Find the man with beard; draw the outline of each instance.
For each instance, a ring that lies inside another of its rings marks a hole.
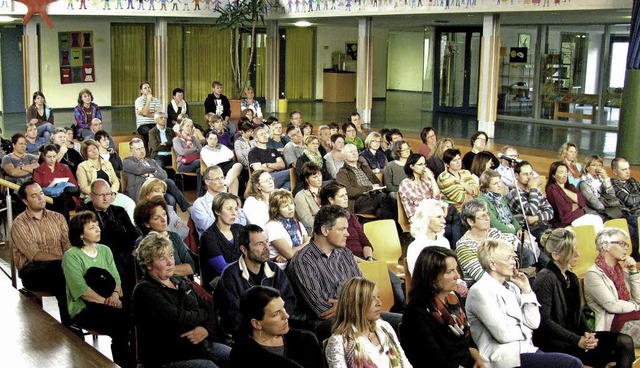
[[[269,260],[269,244],[263,229],[257,225],[250,224],[240,230],[238,238],[238,246],[243,254],[238,261],[231,263],[224,269],[214,294],[216,299],[215,304],[219,311],[223,328],[228,333],[237,334],[241,319],[239,308],[240,296],[251,287],[259,285],[272,287],[280,291],[281,296],[285,303],[285,308],[289,316],[293,314],[296,303],[296,299],[293,290],[285,273],[274,263]]]

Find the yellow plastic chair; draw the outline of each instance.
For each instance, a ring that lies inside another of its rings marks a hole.
[[[403,265],[405,272],[404,281],[405,279],[406,297],[406,302],[408,305],[409,301],[409,294],[411,289],[412,279],[412,278],[409,267],[408,266],[407,259],[406,256],[403,260]]]
[[[402,255],[401,245],[396,228],[395,221],[391,219],[377,220],[366,223],[363,226],[364,233],[372,244],[374,251],[373,256],[378,260],[386,263],[391,270],[399,276],[403,273],[402,266],[399,265],[399,260]]]
[[[382,304],[381,311],[389,312],[394,303],[393,292],[389,275],[389,271],[386,264],[380,261],[369,261],[357,263],[364,277],[376,283],[379,291],[381,303]]]
[[[546,192],[547,176],[543,175],[540,175],[541,181],[540,190],[543,196],[546,196]]]
[[[120,142],[118,145],[118,153],[122,160],[123,159],[130,156],[131,156],[131,152],[129,144],[129,142]]]
[[[295,188],[297,183],[297,173],[295,167],[291,167],[289,171],[290,171],[290,185],[292,192]]]
[[[620,219],[614,219],[608,220],[604,222],[604,227],[608,227],[620,229],[624,231],[627,235],[627,241],[630,245],[631,243],[630,235],[630,231],[628,227],[627,220],[623,218],[618,218]],[[628,248],[627,255],[630,255],[632,251],[632,247],[630,246]]]
[[[594,264],[595,259],[599,253],[596,248],[595,239],[596,241],[596,231],[592,224],[573,227],[573,232],[575,233],[578,244],[578,249],[580,253],[580,257],[577,264],[573,269],[573,271],[579,278],[584,276],[585,272]]]
[[[405,232],[410,232],[410,222],[406,214],[406,212],[401,200],[398,195],[397,203],[398,211],[398,222],[404,233]]]
[[[171,167],[174,171],[176,175],[180,175],[181,176],[181,180],[182,192],[184,192],[184,176],[191,176],[195,177],[198,175],[194,172],[180,172],[178,169],[177,153],[176,153],[175,149],[172,148],[171,153],[172,151],[172,163]]]

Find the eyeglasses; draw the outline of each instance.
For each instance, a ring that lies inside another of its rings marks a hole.
[[[96,196],[101,197],[104,199],[110,198],[111,197],[115,195],[115,193],[110,193],[100,194],[93,192],[90,193]]]
[[[627,248],[631,245],[625,241],[609,241],[606,243],[611,244],[615,244],[620,246],[624,248]]]
[[[206,180],[218,181],[222,181],[226,178],[222,177],[214,177],[212,178],[206,178]]]

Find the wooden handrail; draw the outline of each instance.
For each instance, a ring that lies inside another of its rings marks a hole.
[[[8,187],[8,188],[17,192],[18,191],[20,186],[18,184],[8,181],[4,179],[0,179],[0,186],[3,186]],[[45,201],[50,204],[53,204],[53,200],[51,197],[45,196]]]

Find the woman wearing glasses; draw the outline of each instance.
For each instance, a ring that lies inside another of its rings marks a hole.
[[[543,351],[563,352],[580,358],[584,364],[596,367],[604,367],[611,362],[615,362],[617,368],[630,368],[634,360],[634,350],[632,338],[624,334],[602,331],[594,332],[589,328],[585,317],[581,310],[581,295],[578,277],[571,270],[578,262],[580,256],[577,239],[572,231],[564,229],[546,230],[540,241],[553,261],[547,263],[547,267],[538,273],[533,289],[537,296],[540,306],[541,320],[540,327],[534,331],[534,341]]]
[[[395,142],[392,148],[392,155],[395,159],[395,160],[387,164],[384,169],[383,181],[387,191],[394,200],[397,196],[401,182],[408,176],[405,172],[404,167],[411,153],[411,148],[408,142],[404,140],[400,140]]]
[[[640,346],[640,273],[637,268],[635,259],[627,255],[629,245],[627,241],[627,235],[624,231],[614,228],[605,228],[598,232],[596,239],[596,246],[599,252],[594,265],[586,273],[584,277],[585,296],[588,305],[595,313],[595,330],[604,331],[620,332],[633,337],[635,347]]]

